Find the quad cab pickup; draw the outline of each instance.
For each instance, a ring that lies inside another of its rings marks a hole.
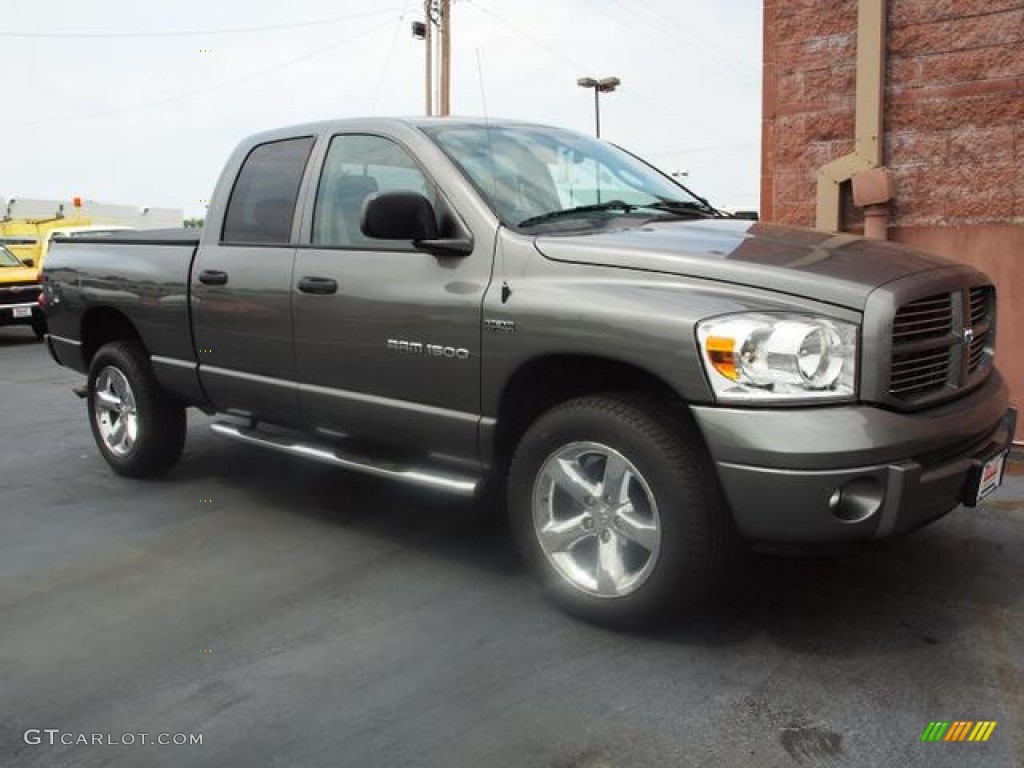
[[[0,326],[13,325],[29,325],[41,340],[46,333],[46,325],[38,300],[41,290],[39,274],[32,260],[22,261],[9,249],[0,243]]]
[[[647,619],[703,597],[724,576],[739,540],[807,545],[875,539],[915,529],[962,504],[972,506],[997,488],[1017,417],[995,364],[996,293],[985,274],[889,243],[728,218],[666,176],[620,148],[574,133],[544,126],[495,121],[366,119],[304,125],[254,136],[235,150],[218,183],[201,235],[182,230],[55,242],[44,270],[44,299],[54,359],[87,375],[88,418],[100,452],[117,473],[152,476],[175,464],[186,438],[185,408],[219,414],[212,431],[236,441],[457,495],[476,494],[485,480],[504,487],[513,530],[527,558],[557,601],[575,612],[609,624]]]

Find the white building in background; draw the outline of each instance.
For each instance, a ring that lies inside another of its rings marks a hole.
[[[95,201],[77,198],[62,200],[52,200],[28,198],[0,198],[0,221],[19,219],[90,218],[93,224],[109,224],[141,229],[181,228],[184,221],[184,209],[99,203]]]

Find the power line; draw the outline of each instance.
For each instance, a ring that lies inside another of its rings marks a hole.
[[[553,57],[558,59],[572,67],[577,73],[592,68],[570,58],[492,11],[484,7],[476,0],[465,0],[466,3],[548,53]],[[686,115],[668,107],[660,101],[648,97],[639,92],[634,88],[630,87],[617,91],[622,99],[633,99],[641,101],[650,107],[683,122],[699,128],[704,131],[719,130],[694,120],[693,115]]]
[[[504,26],[547,52],[554,57],[577,69],[587,69],[588,67],[567,57],[559,51],[533,36],[521,28],[494,13],[473,0],[466,0],[467,3],[503,26]]]
[[[611,9],[593,0],[586,0],[587,4],[593,9],[619,24],[626,24],[641,34],[648,37],[653,29],[679,49],[689,54],[696,52],[717,66],[704,72],[717,74],[747,87],[755,86],[758,81],[748,72],[742,75],[737,69],[737,64],[731,58],[723,57],[708,44],[702,44],[702,40],[692,33],[680,31],[680,34],[674,34],[668,31],[665,26],[650,18],[642,16],[640,12],[641,5],[627,7],[618,0],[611,1],[623,11],[621,15],[612,15]],[[685,35],[695,39],[697,50],[684,46],[679,36]]]
[[[759,146],[759,142],[736,142],[738,143],[687,147],[661,151],[648,151],[647,155],[668,156],[672,156],[689,153],[717,151],[738,150],[748,149]]]
[[[123,39],[138,38],[142,39],[205,36],[247,33],[336,24],[355,19],[390,13],[403,7],[391,6],[359,13],[314,20],[248,27],[179,31],[90,32],[55,32],[51,31],[37,32],[0,30],[0,38],[55,39]]]
[[[138,104],[89,114],[37,120],[15,121],[1,121],[0,126],[27,126],[55,124],[102,118],[117,115],[147,110],[196,97],[201,95],[262,77],[270,73],[285,69],[340,47],[345,44],[368,35],[391,25],[390,20],[383,24],[379,24],[295,58],[234,78],[191,91]]]
[[[376,107],[379,102],[384,82],[389,70],[389,66],[397,40],[409,9],[409,5],[412,0],[405,0],[402,7],[401,12],[395,27],[383,62],[380,68],[380,73],[377,79],[373,97],[374,111],[376,111]]]
[[[679,34],[692,39],[714,58],[721,55],[726,63],[730,66],[734,65],[738,74],[741,69],[747,78],[755,78],[759,83],[762,69],[759,62],[755,64],[749,64],[742,61],[725,51],[720,51],[718,44],[704,37],[689,27],[684,26],[681,22],[665,11],[661,11],[651,6],[645,6],[644,11],[659,20],[663,21],[676,29]]]

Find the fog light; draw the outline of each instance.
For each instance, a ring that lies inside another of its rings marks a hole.
[[[830,494],[828,503],[830,511],[840,521],[846,523],[860,523],[875,515],[881,507],[884,499],[884,492],[881,485],[875,478],[863,477],[852,480]]]

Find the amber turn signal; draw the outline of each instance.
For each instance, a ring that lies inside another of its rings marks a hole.
[[[739,373],[736,365],[734,352],[735,346],[735,340],[731,338],[718,336],[709,336],[704,343],[711,363],[720,374],[731,380],[735,381],[739,379]]]

